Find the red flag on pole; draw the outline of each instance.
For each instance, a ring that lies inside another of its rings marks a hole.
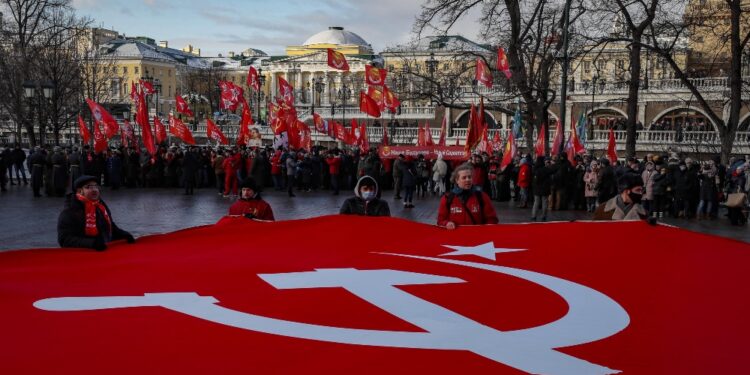
[[[167,135],[166,128],[157,116],[154,116],[154,127],[156,142],[158,144],[162,144],[163,142],[167,141]]]
[[[292,86],[282,77],[278,77],[278,87],[279,95],[285,103],[290,106],[294,106],[294,90]]]
[[[248,75],[246,81],[247,86],[253,88],[256,92],[260,91],[260,83],[258,71],[252,66],[250,66],[248,71]]]
[[[154,137],[152,131],[151,126],[148,119],[148,115],[147,106],[145,100],[144,93],[142,92],[137,95],[137,102],[136,123],[141,126],[142,132],[142,138],[145,146],[148,151],[152,157],[156,155],[156,147],[154,141]]]
[[[416,146],[420,147],[425,146],[425,142],[424,129],[422,125],[418,123]]]
[[[386,85],[383,85],[383,103],[385,107],[390,109],[391,113],[395,113],[397,109],[401,104],[397,97],[390,91]]]
[[[81,136],[84,144],[88,144],[90,140],[91,136],[91,134],[82,117],[79,114],[78,119],[79,129],[79,133]]]
[[[242,112],[241,125],[246,127],[254,124],[251,111],[249,107],[249,105],[244,97],[241,99],[242,107]]]
[[[484,84],[488,88],[492,88],[493,84],[493,79],[492,74],[488,67],[482,58],[478,58],[476,62],[476,66],[475,79],[480,83]]]
[[[382,126],[383,132],[383,134],[381,142],[382,145],[387,146],[389,145],[389,138],[387,130],[387,128],[384,123]]]
[[[100,123],[94,123],[94,149],[95,153],[100,153],[106,150],[107,146],[107,141],[105,137],[100,128]]]
[[[509,130],[508,134],[508,138],[505,147],[500,167],[502,171],[503,170],[512,163],[514,157],[517,151],[513,132]]]
[[[616,150],[616,142],[615,138],[614,129],[610,127],[609,131],[609,135],[608,146],[607,154],[608,158],[613,165],[618,159],[617,153]]]
[[[119,130],[119,126],[116,120],[99,104],[88,98],[86,100],[96,124],[102,123],[104,127],[107,138],[111,138],[117,134]]]
[[[380,89],[373,86],[368,86],[367,96],[371,97],[377,104],[378,108],[381,112],[385,110],[385,105],[383,92]]]
[[[184,141],[186,144],[194,145],[195,143],[194,139],[190,131],[182,121],[170,115],[169,120],[169,129],[170,133]]]
[[[563,145],[564,133],[562,126],[558,119],[555,130],[556,133],[550,153],[552,156],[559,154]]]
[[[176,109],[178,112],[194,118],[194,114],[191,110],[188,105],[185,101],[180,95],[176,95],[175,99],[176,103]]]
[[[497,68],[498,70],[503,72],[508,79],[510,79],[512,75],[510,69],[508,60],[505,52],[503,48],[498,48],[497,57]]]
[[[334,69],[345,71],[349,71],[349,66],[345,56],[341,53],[330,48],[327,48],[327,60],[328,66]]]
[[[447,127],[448,125],[448,116],[447,111],[444,111],[444,115],[441,124],[440,136],[439,137],[438,146],[446,146]]]
[[[381,114],[378,104],[371,97],[367,96],[363,90],[360,93],[359,107],[361,112],[363,112],[369,115],[378,118],[382,115]]]
[[[470,153],[471,151],[476,145],[480,140],[481,132],[478,126],[477,113],[473,103],[470,108],[470,114],[469,118],[465,144],[464,146],[467,153]]]
[[[545,136],[546,132],[545,128],[545,124],[540,124],[540,128],[538,133],[537,138],[535,145],[535,156],[537,157],[546,155],[545,154]]]
[[[490,142],[492,151],[494,152],[497,151],[501,151],[503,146],[502,144],[502,140],[500,135],[500,131],[496,131],[492,141]]]
[[[132,126],[128,120],[124,120],[122,126],[120,127],[121,133],[121,142],[124,147],[128,148],[131,142],[135,143],[135,135]]]
[[[366,153],[369,149],[369,141],[367,133],[367,128],[365,123],[361,121],[360,126],[359,135],[359,139],[358,143],[360,148],[361,153]]]
[[[145,94],[150,95],[154,94],[156,92],[151,82],[143,80],[140,80],[140,85],[141,85],[143,89],[142,90]]]
[[[324,134],[329,134],[329,125],[328,121],[323,119],[319,114],[315,113],[313,113],[313,120],[316,131],[317,131]]]
[[[382,86],[386,83],[385,82],[387,74],[387,70],[380,68],[375,67],[371,65],[365,65],[365,78],[367,85]]]
[[[424,125],[424,142],[425,146],[433,146],[434,144],[434,140],[433,142],[431,130],[429,126],[429,122],[427,120]]]
[[[228,145],[229,143],[226,137],[211,119],[207,119],[207,136],[209,139],[213,139],[224,145]]]

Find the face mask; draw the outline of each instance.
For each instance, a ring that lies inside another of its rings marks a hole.
[[[370,201],[374,199],[376,195],[377,194],[373,191],[368,191],[366,192],[362,192],[362,198],[367,201]]]
[[[633,204],[640,204],[642,199],[642,194],[638,194],[631,191],[628,195],[629,199],[631,200]]]

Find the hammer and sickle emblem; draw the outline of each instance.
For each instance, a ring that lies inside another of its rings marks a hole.
[[[403,254],[383,253],[383,255],[409,258],[449,264],[513,276],[542,286],[563,297],[569,306],[567,314],[558,320],[544,325],[511,331],[500,331],[404,291],[396,286],[459,283],[466,282],[458,278],[386,269],[373,270],[343,269],[319,269],[315,271],[257,275],[263,280],[278,289],[342,288],[387,312],[424,330],[420,332],[391,331],[334,327],[277,319],[234,310],[217,305],[218,300],[210,296],[201,296],[195,293],[148,293],[141,296],[69,297],[43,299],[33,303],[36,308],[49,311],[80,311],[137,307],[160,307],[217,323],[242,329],[289,337],[346,344],[404,348],[469,351],[487,359],[510,366],[519,370],[537,374],[610,374],[620,372],[561,352],[554,349],[597,341],[616,334],[629,325],[629,316],[621,306],[604,294],[582,285],[552,276],[526,270],[489,264]]]

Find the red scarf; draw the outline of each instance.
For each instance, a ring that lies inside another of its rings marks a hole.
[[[98,229],[96,223],[96,209],[100,212],[104,218],[108,226],[108,231],[111,232],[111,221],[105,207],[98,201],[91,201],[82,195],[77,193],[76,198],[84,204],[86,221],[85,224],[85,236],[94,237],[98,235]]]

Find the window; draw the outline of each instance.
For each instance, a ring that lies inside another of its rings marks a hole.
[[[598,69],[603,70],[606,68],[606,61],[604,60],[597,60],[596,63],[596,67],[597,65]]]
[[[617,69],[622,70],[624,70],[624,60],[616,60],[616,65]]]
[[[119,84],[117,81],[113,80],[111,81],[110,82],[110,94],[112,97],[116,97],[120,96],[119,93]]]
[[[125,66],[121,69],[123,70],[123,74],[127,74],[128,73],[128,69],[127,66]]]
[[[583,64],[584,71],[585,73],[589,73],[591,69],[591,62],[589,61],[584,61]]]
[[[449,71],[450,69],[450,65],[449,63],[445,63],[443,66],[443,71]]]
[[[139,67],[134,67],[134,73],[137,74],[139,73]]]

